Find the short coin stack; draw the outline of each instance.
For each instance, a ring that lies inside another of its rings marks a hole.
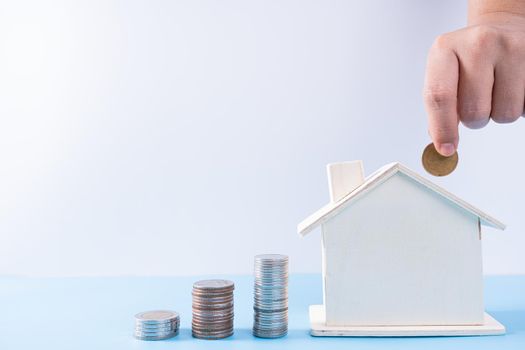
[[[216,280],[204,280],[194,283],[192,294],[192,309],[193,313],[192,324],[192,334],[195,338],[206,339],[221,339],[233,335],[234,305],[233,295],[234,283],[230,280]]]
[[[140,313],[135,316],[135,333],[134,331],[135,338],[142,340],[161,340],[170,338],[175,336],[179,333],[180,318],[178,313],[166,310],[156,310],[154,311],[149,311]]]
[[[288,330],[288,256],[276,254],[255,255],[254,274],[255,274],[254,289],[254,314],[253,335],[262,338],[277,338],[286,335]]]

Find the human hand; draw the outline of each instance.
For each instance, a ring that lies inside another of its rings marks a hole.
[[[424,91],[425,104],[428,115],[429,132],[438,152],[445,156],[451,156],[457,148],[459,139],[458,130],[459,122],[472,129],[484,127],[491,119],[498,123],[511,123],[523,116],[525,100],[525,1],[516,0],[517,5],[522,7],[504,11],[474,8],[481,1],[471,1],[469,11],[469,26],[460,30],[439,36],[435,41],[429,53]],[[492,5],[510,4],[514,1],[496,1]]]

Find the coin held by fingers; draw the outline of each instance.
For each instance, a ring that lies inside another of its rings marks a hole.
[[[453,172],[456,168],[458,163],[458,154],[456,150],[451,156],[446,157],[440,154],[436,149],[433,143],[429,143],[424,150],[422,156],[422,163],[425,170],[432,175],[437,176],[444,176],[448,175]]]

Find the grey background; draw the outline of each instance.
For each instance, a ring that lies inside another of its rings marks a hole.
[[[289,253],[294,272],[320,271],[320,241],[318,232],[302,239],[296,234],[296,224],[329,200],[324,164],[341,160],[363,159],[367,174],[390,161],[399,161],[421,173],[420,152],[429,141],[421,94],[427,50],[436,35],[465,25],[466,5],[464,1],[333,1],[249,0],[227,1],[0,1],[0,274],[27,275],[156,275],[251,272],[253,255],[262,252]],[[521,121],[511,126],[491,125],[480,131],[461,129],[460,164],[454,175],[434,181],[508,224],[506,232],[484,230],[485,273],[524,273],[522,199],[525,191],[522,179],[525,125]]]

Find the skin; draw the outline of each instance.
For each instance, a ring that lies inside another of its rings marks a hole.
[[[438,152],[445,156],[450,156],[457,150],[459,140],[458,127],[460,122],[468,128],[476,129],[484,127],[491,119],[497,123],[511,123],[523,116],[525,105],[525,0],[470,0],[469,5],[468,27],[437,37],[429,52],[423,96],[428,117],[429,133]]]

